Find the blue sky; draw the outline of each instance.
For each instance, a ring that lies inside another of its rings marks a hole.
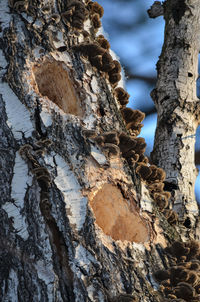
[[[156,63],[161,52],[164,36],[164,21],[162,16],[155,19],[150,19],[147,14],[147,9],[149,9],[153,2],[149,0],[129,0],[125,1],[121,0],[117,1],[107,0],[97,0],[104,8],[104,16],[102,20],[104,29],[108,35],[112,50],[114,50],[121,60],[122,65],[127,65],[130,70],[133,74],[157,77],[156,76]],[[153,103],[150,96],[150,93],[153,87],[141,81],[135,80],[126,80],[126,88],[131,96],[130,99],[129,106],[134,109],[147,110],[153,108]],[[147,153],[149,154],[153,147],[153,143],[156,124],[156,114],[152,114],[143,121],[144,126],[141,133],[141,136],[145,137],[147,144]],[[199,174],[196,184],[196,195],[200,202],[200,176]],[[196,147],[200,148],[200,142],[199,138]],[[200,136],[200,126],[197,135],[198,139]]]

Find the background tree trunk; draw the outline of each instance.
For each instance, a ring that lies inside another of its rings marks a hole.
[[[116,97],[116,82],[119,88],[121,81],[114,82],[117,72],[105,72],[104,68],[113,63],[106,51],[105,58],[103,48],[96,45],[96,30],[100,23],[99,18],[102,14],[101,8],[79,1],[40,1],[4,1],[0,9],[1,20],[0,47],[1,80],[0,87],[0,121],[1,125],[0,148],[0,191],[1,195],[0,260],[0,301],[9,301],[162,301],[162,296],[152,275],[156,270],[170,267],[172,260],[164,249],[174,241],[181,240],[180,228],[183,232],[184,239],[190,238],[200,240],[195,227],[198,208],[194,201],[195,222],[191,226],[189,233],[183,224],[171,225],[150,195],[149,186],[153,184],[142,181],[136,170],[142,167],[142,162],[126,160],[120,138],[122,132],[131,137],[124,119],[125,114]],[[117,143],[110,143],[107,135],[112,130],[112,137]],[[165,6],[170,8],[171,2],[167,1]],[[197,59],[193,64],[196,71],[197,65]],[[112,70],[117,70],[117,62]],[[173,169],[170,164],[166,169]]]
[[[167,1],[165,4],[165,12],[164,17],[166,22],[165,35],[165,39],[161,55],[157,64],[158,78],[156,88],[152,93],[153,98],[158,112],[158,117],[154,148],[152,155],[153,162],[164,169],[167,174],[165,182],[166,188],[172,192],[172,199],[173,207],[179,214],[183,222],[188,218],[193,226],[199,214],[199,210],[195,200],[194,189],[197,173],[194,161],[196,131],[199,124],[199,100],[196,94],[196,83],[198,76],[198,65],[200,21],[200,10],[198,1],[184,1],[181,5],[179,1]]]

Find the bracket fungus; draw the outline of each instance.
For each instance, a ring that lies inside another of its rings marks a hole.
[[[87,7],[89,10],[91,14],[91,15],[98,14],[100,18],[103,17],[104,11],[103,7],[97,2],[95,2],[88,0],[90,1],[86,1],[87,5]]]
[[[200,285],[200,244],[196,241],[192,240],[187,242],[180,242],[176,241],[170,246],[165,249],[166,252],[172,256],[175,262],[175,266],[174,264],[166,270],[159,270],[155,271],[153,275],[155,280],[160,283],[160,291],[165,295],[166,299],[163,301],[185,301],[190,302],[194,301],[199,301]]]
[[[102,149],[103,149],[103,150],[107,155],[109,157],[115,157],[119,156],[120,152],[120,150],[118,146],[114,144],[110,143],[105,143]]]
[[[114,60],[108,50],[100,46],[101,45],[97,42],[92,42],[94,43],[83,43],[76,45],[73,46],[73,49],[79,51],[82,55],[87,57],[89,60],[92,66],[96,67],[99,71],[107,73],[108,77],[109,80],[112,86],[115,87],[120,79],[121,79],[121,73],[120,75],[121,67],[120,63],[116,60]]]
[[[143,126],[141,123],[145,117],[145,114],[139,110],[134,110],[130,108],[126,107],[123,107],[121,110],[122,115],[126,124],[126,126],[127,130],[131,130],[130,131],[133,136],[135,136],[139,135]]]
[[[83,2],[76,0],[72,0],[74,1],[69,1],[69,3],[65,12],[62,12],[61,16],[62,18],[63,23],[69,27],[73,27],[78,30],[82,30],[83,28],[84,21],[88,18],[88,11],[85,6]]]
[[[101,23],[100,16],[97,14],[95,14],[91,16],[91,20],[94,28],[96,32],[97,31],[99,30],[97,29],[101,27]]]
[[[114,91],[114,93],[118,102],[123,106],[126,106],[128,104],[130,95],[121,87],[117,87]]]
[[[101,47],[107,50],[110,48],[110,44],[107,39],[104,39],[106,38],[102,35],[98,35],[100,36],[97,36],[96,40],[100,46]]]

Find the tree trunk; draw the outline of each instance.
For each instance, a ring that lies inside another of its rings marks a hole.
[[[199,108],[200,104],[196,94],[196,81],[198,77],[199,32],[200,32],[200,9],[198,1],[167,1],[165,4],[165,10],[164,17],[166,22],[165,35],[165,39],[161,55],[157,64],[158,78],[156,88],[152,93],[153,98],[158,112],[158,117],[154,148],[152,155],[153,162],[164,169],[167,174],[165,182],[166,188],[173,193],[171,199],[174,209],[179,213],[180,219],[184,222],[185,220],[190,221],[192,226],[196,224],[196,219],[199,215],[199,210],[195,198],[194,189],[197,173],[194,161],[195,144],[196,138],[195,134],[199,123]]]
[[[137,138],[143,117],[142,113],[125,108],[128,96],[121,86],[119,64],[109,52],[109,46],[103,37],[97,38],[97,32],[103,11],[99,5],[89,1],[43,1],[24,1],[4,0],[0,12],[1,18],[0,47],[1,78],[0,87],[0,121],[1,125],[0,148],[1,155],[0,186],[1,199],[0,258],[0,301],[116,301],[163,301],[163,294],[159,288],[158,279],[152,274],[160,269],[169,269],[178,259],[168,247],[175,241],[181,241],[180,229],[185,230],[184,224],[176,224],[176,216],[168,206],[167,193],[163,191],[163,172],[154,166],[148,164],[144,154],[145,145],[142,139]],[[190,230],[190,238],[199,240],[193,224]],[[188,255],[184,261],[190,259],[192,249],[190,241],[185,249]],[[196,59],[190,70],[195,79],[197,64]],[[167,178],[174,168],[169,163],[166,167]],[[189,135],[191,129],[184,129],[183,135]],[[182,175],[182,166],[176,169]],[[188,234],[184,232],[184,238],[188,239]],[[194,256],[200,261],[198,252]],[[194,99],[189,97],[190,102],[194,104]],[[199,290],[194,288],[196,296]],[[193,202],[195,210],[198,206]],[[166,204],[161,206],[163,199]],[[129,120],[130,114],[133,120]]]

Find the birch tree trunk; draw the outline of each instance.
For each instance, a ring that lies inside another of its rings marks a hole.
[[[153,162],[164,169],[167,174],[165,182],[166,188],[173,193],[171,199],[174,209],[179,213],[180,219],[190,227],[195,225],[196,219],[199,215],[199,210],[195,200],[194,189],[197,173],[194,161],[194,156],[196,136],[196,130],[199,124],[199,100],[196,94],[196,81],[198,77],[198,56],[200,47],[199,43],[200,23],[200,12],[199,1],[185,1],[181,4],[180,1],[167,1],[165,4],[165,10],[164,17],[166,22],[165,35],[165,39],[161,55],[157,64],[158,78],[156,87],[152,94],[158,113],[158,117],[154,148],[152,155]]]
[[[157,137],[162,124],[159,145],[155,142],[153,160],[166,169],[167,176],[166,183],[177,177],[176,190],[183,190],[184,194],[193,201],[191,211],[184,200],[181,206],[185,215],[187,209],[192,222],[189,234],[185,225],[176,221],[176,216],[167,200],[169,193],[163,191],[164,172],[148,162],[144,155],[145,143],[138,136],[143,117],[143,113],[125,108],[129,95],[121,88],[120,67],[109,47],[108,42],[97,32],[103,11],[99,5],[90,1],[26,1],[2,0],[0,8],[1,25],[0,40],[0,71],[1,75],[0,90],[0,153],[0,199],[1,203],[0,252],[0,301],[114,301],[165,301],[173,301],[159,285],[160,280],[155,273],[162,268],[172,278],[172,266],[179,262],[179,257],[174,249],[173,242],[179,241],[182,248],[182,261],[188,265],[191,257],[200,261],[199,243],[187,239],[199,240],[197,229],[198,208],[193,196],[194,176],[194,165],[178,161],[182,154],[189,157],[194,154],[193,137],[176,144],[174,129],[180,129],[179,140],[194,133],[197,125],[197,100],[194,87],[197,74],[197,29],[199,18],[198,0],[190,10],[171,6],[172,1],[166,1],[166,36],[163,51],[167,51],[168,56],[174,56],[176,61],[168,79],[161,73],[166,60],[161,61],[155,96],[159,117]],[[195,284],[190,282],[193,294],[192,299],[182,301],[199,301],[199,268],[197,264]],[[169,28],[174,30],[172,38],[179,34],[178,28],[182,24],[181,43],[176,39],[168,50]],[[170,124],[172,136],[168,134],[163,116],[168,117],[168,105],[174,120]],[[166,96],[163,86],[169,86],[168,104],[160,101]],[[179,80],[179,69],[184,71],[185,85]],[[174,284],[171,280],[167,287],[179,297],[174,291]],[[181,201],[174,192],[173,196],[174,205]],[[171,12],[174,8],[179,16],[177,21]],[[175,149],[166,148],[168,143],[175,143]],[[184,189],[190,180],[190,191]],[[185,38],[189,46],[182,47]],[[172,167],[172,156],[176,165]],[[169,161],[165,159],[170,152]],[[184,175],[186,168],[189,174]]]

